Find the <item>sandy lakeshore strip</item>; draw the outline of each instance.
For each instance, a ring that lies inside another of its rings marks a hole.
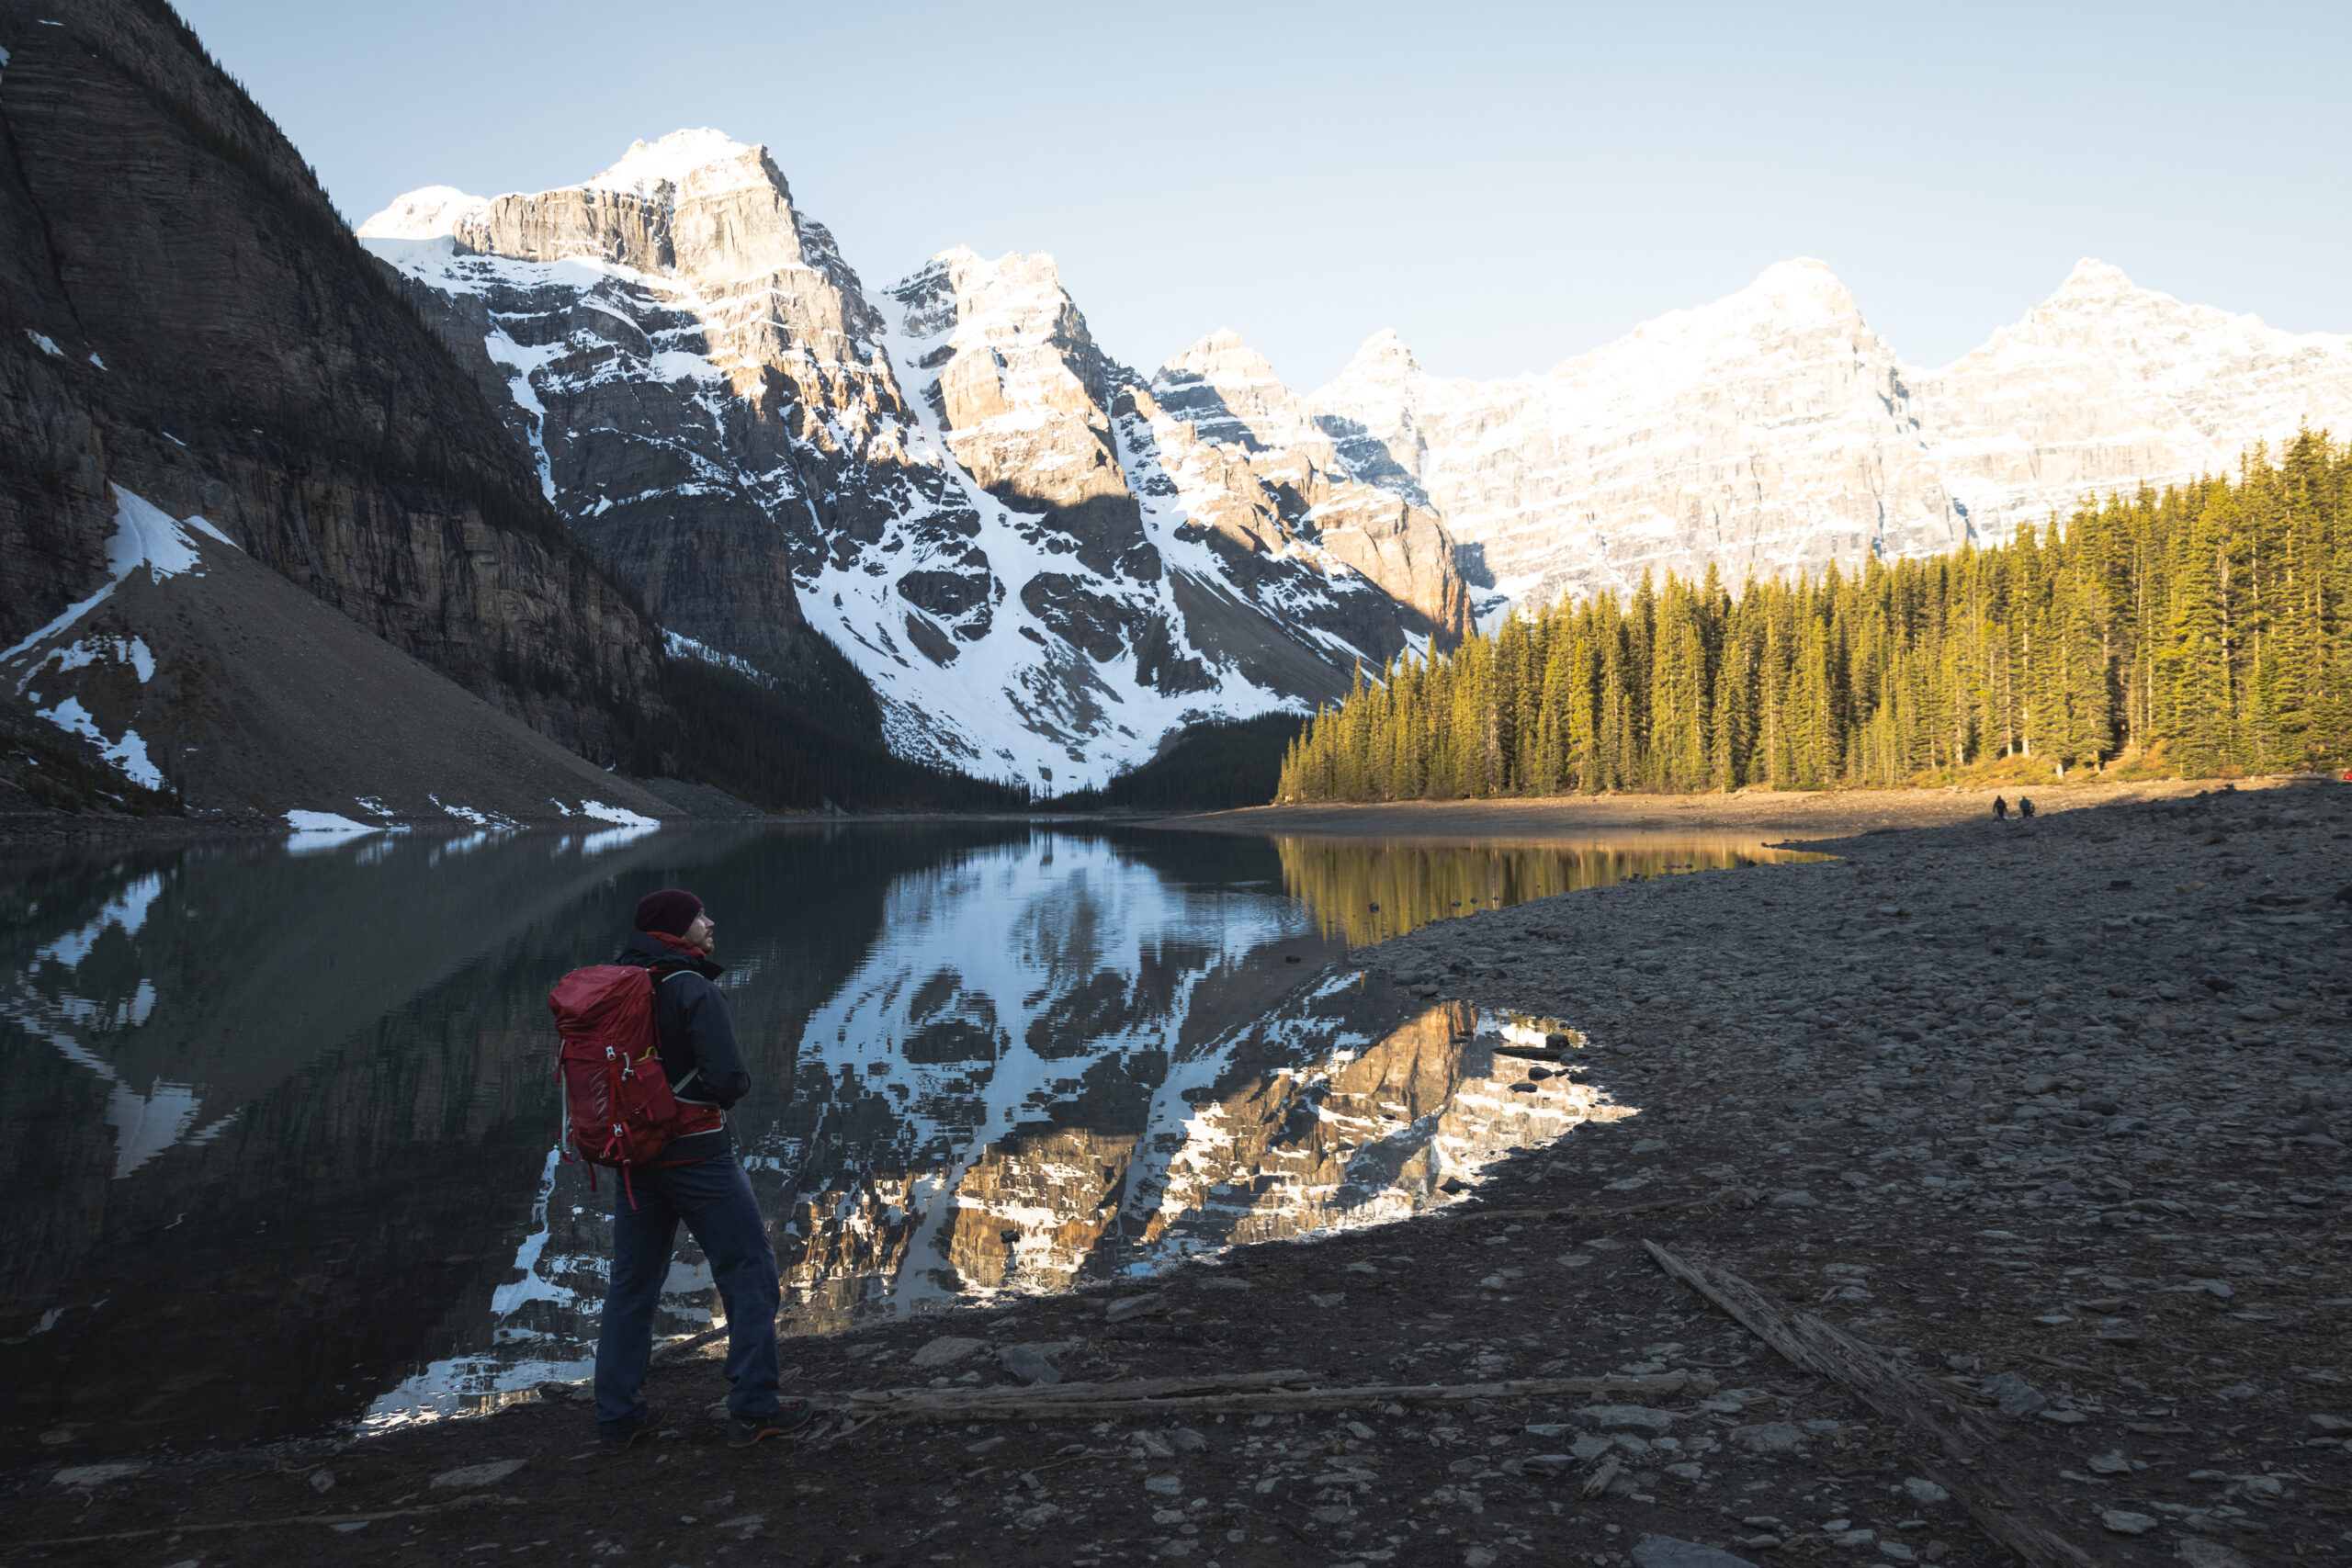
[[[1987,818],[1996,795],[2017,807],[2020,791],[1956,788],[1806,792],[1754,790],[1733,794],[1572,795],[1536,798],[1264,807],[1169,818],[1153,826],[1175,830],[1282,835],[1540,840],[1637,834],[1756,834],[1762,840],[1840,838],[1883,829],[1941,827]],[[2126,802],[2188,796],[2212,786],[2185,780],[2125,784],[2079,784],[2052,787],[2032,796],[2038,811],[2045,816]]]
[[[672,1402],[674,1435],[608,1461],[590,1457],[588,1412],[571,1393],[371,1441],[164,1462],[132,1477],[62,1482],[53,1464],[0,1481],[0,1562],[408,1562],[571,1557],[650,1562],[1359,1564],[1664,1568],[2015,1562],[1983,1519],[2030,1523],[2086,1563],[2242,1568],[2352,1556],[2352,1280],[2346,1277],[2352,915],[2352,787],[2310,783],[2266,789],[2055,793],[2033,823],[1832,821],[1896,829],[1824,844],[1838,859],[1679,874],[1445,920],[1351,956],[1369,984],[1485,1028],[1508,1010],[1581,1036],[1523,1069],[1591,1083],[1619,1111],[1510,1159],[1455,1206],[1404,1223],[1236,1248],[1154,1280],[956,1310],[786,1346],[787,1387],[843,1403],[855,1390],[1016,1391],[1015,1367],[1101,1385],[1309,1370],[1321,1388],[1394,1387],[1340,1408],[1257,1393],[1176,1406],[847,1427],[830,1416],[815,1440],[729,1452],[706,1406],[722,1392],[713,1359],[657,1371],[647,1392]],[[1644,1242],[1752,1283],[1773,1313],[1812,1314],[1990,1435],[1960,1464],[1929,1434],[1792,1361],[1657,1265]],[[1556,1379],[1613,1375],[1644,1381],[1616,1393],[1566,1391]],[[6,1546],[136,1529],[138,1541]],[[2006,1487],[2000,1510],[1970,1517],[1962,1503]],[[1476,1398],[1407,1393],[1476,1383]]]

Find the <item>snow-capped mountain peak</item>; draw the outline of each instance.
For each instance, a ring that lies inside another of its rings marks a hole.
[[[1352,377],[1384,378],[1394,374],[1417,372],[1419,367],[1412,350],[1393,328],[1382,328],[1365,340],[1341,372],[1341,379]]]
[[[425,199],[386,216],[375,253],[443,301],[437,325],[533,452],[548,494],[579,536],[639,585],[679,649],[800,691],[839,690],[818,629],[871,683],[868,718],[901,754],[1054,787],[1099,783],[1189,721],[1307,705],[1340,693],[1355,663],[1382,664],[1417,635],[1459,635],[1461,591],[1450,543],[1431,520],[1368,491],[1340,491],[1305,459],[1272,477],[1221,457],[1097,346],[1046,252],[986,258],[956,246],[884,295],[869,296],[823,229],[797,211],[766,152],[704,130],[639,144],[590,182],[472,204],[446,225],[453,243],[420,246],[406,236],[445,220]],[[1245,356],[1255,408],[1290,407],[1285,436],[1320,439],[1261,358]]]
[[[1575,378],[1609,364],[1637,365],[1653,354],[1711,358],[1718,354],[1752,352],[1733,345],[1785,340],[1793,335],[1827,333],[1854,338],[1872,336],[1851,293],[1824,263],[1810,258],[1800,258],[1771,265],[1746,287],[1706,305],[1670,312],[1638,326],[1622,339],[1555,367],[1551,375]]]
[[[2048,303],[2054,305],[2063,302],[2080,307],[2109,306],[2132,295],[2147,291],[2140,290],[2120,268],[2092,257],[2079,259]]]
[[[1271,363],[1232,331],[1219,328],[1167,361],[1153,379],[1152,391],[1163,408],[1192,423],[1197,433],[1209,439],[1254,450],[1329,446],[1329,443],[1314,425],[1307,404],[1279,378]]]
[[[431,186],[401,195],[360,225],[356,231],[360,238],[403,240],[424,240],[451,236],[460,223],[481,217],[489,208],[488,200],[447,186]]]
[[[1827,266],[1803,257],[1769,267],[1746,288],[1708,305],[1667,314],[1544,374],[1483,383],[1442,379],[1411,366],[1401,346],[1374,340],[1312,402],[1319,422],[1360,474],[1385,458],[1395,466],[1380,482],[1407,494],[1413,484],[1493,575],[1502,596],[1535,601],[1632,584],[1643,570],[1815,572],[1832,562],[1944,549],[1970,538],[1997,539],[2097,492],[2225,470],[2256,441],[2280,442],[2301,426],[2352,430],[2352,338],[2293,333],[2140,287],[2114,265],[2085,258],[2047,300],[1941,371],[1904,367]]]
[[[705,128],[673,131],[650,142],[639,140],[611,166],[583,183],[586,188],[627,193],[650,199],[664,186],[707,194],[744,186],[770,184],[765,147],[743,144],[718,130]]]
[[[1827,265],[1808,257],[1776,263],[1723,299],[1661,316],[1546,371],[1484,383],[1431,376],[1393,330],[1373,334],[1332,383],[1303,398],[1238,333],[1213,332],[1144,378],[1097,344],[1049,254],[947,249],[888,292],[869,294],[763,150],[705,129],[640,143],[589,182],[485,201],[440,186],[410,194],[363,227],[379,254],[449,303],[442,330],[500,400],[574,531],[638,583],[672,633],[790,685],[824,665],[813,625],[865,673],[889,739],[905,754],[1056,785],[1100,780],[1192,719],[1312,703],[1419,638],[1459,636],[1480,584],[1479,610],[1636,583],[1645,570],[1775,574],[1997,538],[2094,489],[2227,467],[2244,446],[2310,424],[2352,429],[2352,339],[2291,334],[2137,287],[2117,267],[2086,259],[2046,302],[1943,371],[1906,368]]]

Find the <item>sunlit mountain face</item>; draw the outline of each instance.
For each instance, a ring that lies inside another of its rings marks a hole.
[[[1046,1292],[1222,1246],[1395,1218],[1459,1191],[1493,1160],[1617,1108],[1509,1053],[1526,1030],[1427,1000],[1348,962],[1350,943],[1529,895],[1709,863],[1706,846],[1359,844],[994,825],[661,832],[409,834],[19,857],[0,863],[11,912],[0,935],[0,1128],[24,1198],[0,1220],[0,1392],[13,1443],[82,1453],[168,1439],[207,1443],[459,1413],[585,1371],[603,1293],[611,1187],[559,1160],[548,986],[620,946],[635,899],[660,886],[694,887],[717,916],[729,1003],[757,1087],[729,1115],[786,1268],[787,1329],[805,1334],[994,1292]],[[714,1303],[697,1253],[682,1244],[662,1331],[708,1327]]]

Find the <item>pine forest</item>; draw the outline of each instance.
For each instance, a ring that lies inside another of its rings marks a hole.
[[[1401,660],[1315,717],[1285,755],[1277,795],[1283,801],[1442,798],[1544,794],[1938,784],[1997,767],[2043,780],[2117,765],[2190,777],[2339,767],[2352,752],[2352,449],[2306,430],[2277,459],[2257,448],[2236,474],[2085,505],[2045,529],[2022,527],[2008,543],[1795,581],[1747,581],[1736,594],[1718,578],[1644,580],[1626,601],[1610,593],[1511,617],[1444,657]]]

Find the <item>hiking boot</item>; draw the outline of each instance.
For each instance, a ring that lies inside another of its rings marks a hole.
[[[621,1455],[639,1438],[663,1426],[666,1419],[666,1407],[664,1402],[653,1401],[645,1404],[640,1417],[622,1428],[599,1429],[599,1449],[606,1456]]]
[[[769,1437],[789,1434],[806,1428],[814,1418],[814,1408],[805,1400],[785,1400],[775,1414],[752,1417],[734,1416],[729,1421],[728,1438],[729,1448],[750,1448]]]

